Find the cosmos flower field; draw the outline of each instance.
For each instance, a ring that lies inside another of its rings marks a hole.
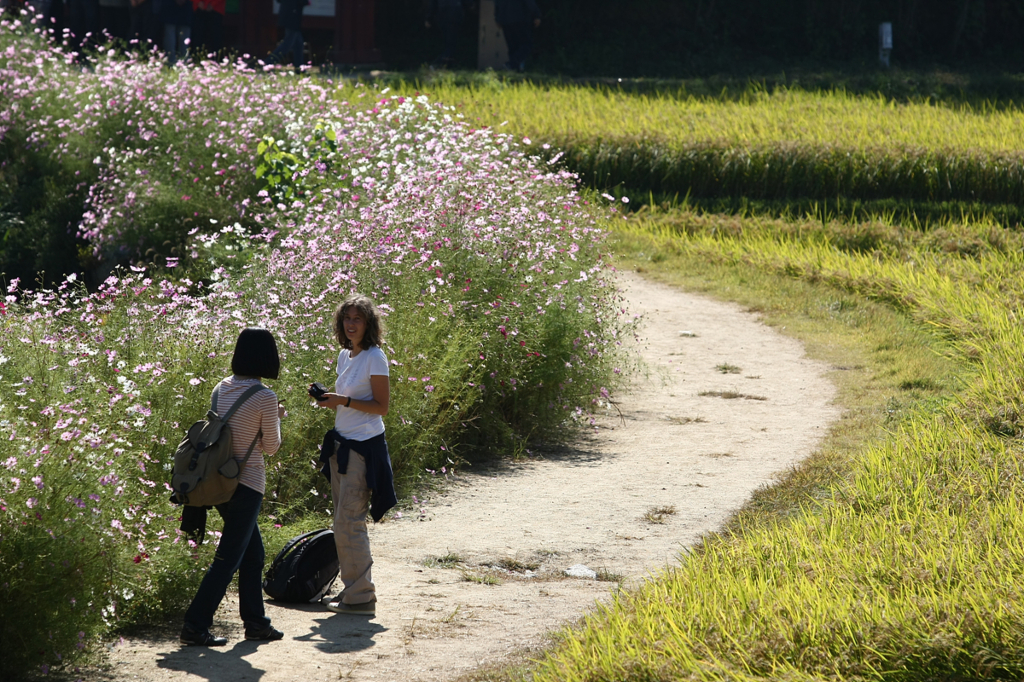
[[[87,274],[68,273],[51,285],[6,279],[0,306],[0,622],[8,665],[20,670],[70,669],[102,632],[178,610],[191,595],[215,543],[193,544],[177,531],[179,510],[168,502],[169,461],[185,427],[204,414],[213,385],[228,373],[234,339],[245,326],[265,326],[275,334],[282,354],[282,377],[268,383],[286,403],[285,446],[268,464],[267,523],[289,523],[328,508],[327,490],[312,463],[328,420],[308,404],[304,388],[312,381],[332,382],[337,346],[330,331],[333,308],[350,291],[372,295],[385,313],[393,404],[386,423],[399,487],[411,492],[423,478],[481,452],[515,454],[532,438],[555,438],[587,424],[622,377],[621,340],[633,326],[610,279],[599,208],[578,193],[573,176],[531,155],[529,141],[466,125],[455,113],[423,96],[395,97],[354,85],[226,61],[169,69],[155,56],[111,49],[83,58],[48,42],[25,20],[5,19],[0,31],[0,178],[45,170],[82,198],[81,218],[67,229],[82,241]]]

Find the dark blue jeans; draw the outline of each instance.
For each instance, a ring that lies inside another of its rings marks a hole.
[[[304,43],[301,31],[297,29],[287,29],[286,27],[282,42],[272,51],[271,56],[274,62],[279,64],[283,63],[283,57],[289,54],[292,56],[292,63],[295,68],[301,67],[304,62]]]
[[[203,579],[199,589],[185,615],[185,625],[195,632],[205,632],[212,624],[214,614],[220,604],[235,573],[238,572],[239,609],[241,618],[247,629],[263,629],[271,623],[265,614],[262,590],[262,575],[265,557],[265,551],[257,521],[263,497],[258,491],[240,484],[230,501],[216,507],[224,521],[223,531],[212,563]]]
[[[533,34],[533,24],[528,22],[517,23],[501,25],[508,51],[508,61],[506,65],[509,70],[524,71],[527,60],[530,56],[532,50]]]

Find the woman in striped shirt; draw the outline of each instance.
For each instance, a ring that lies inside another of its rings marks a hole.
[[[283,633],[272,626],[265,614],[262,590],[262,580],[265,552],[257,521],[265,489],[265,466],[263,454],[273,455],[281,445],[280,420],[286,414],[272,389],[263,387],[247,399],[229,418],[234,458],[241,463],[252,445],[251,454],[239,477],[239,484],[231,500],[216,507],[225,522],[214,558],[185,616],[180,642],[187,645],[220,646],[227,643],[226,638],[214,636],[209,630],[214,615],[234,574],[238,573],[239,608],[247,640],[268,641],[282,639]],[[248,328],[241,332],[236,343],[231,366],[233,374],[219,383],[214,392],[218,413],[225,414],[249,388],[262,386],[261,378],[278,379],[280,360],[274,336],[265,329]]]

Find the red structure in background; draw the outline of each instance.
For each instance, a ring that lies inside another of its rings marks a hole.
[[[325,63],[354,66],[376,64],[381,61],[380,51],[375,45],[375,0],[334,0],[334,16],[303,15],[303,36],[312,53],[314,64]],[[282,37],[277,26],[277,17],[273,9],[273,0],[240,0],[239,13],[226,15],[225,22],[227,43],[241,53],[246,53],[258,58],[265,58]]]
[[[375,44],[375,0],[335,0],[336,11],[334,25],[334,62],[342,64],[358,64],[377,63],[381,61],[381,55]]]

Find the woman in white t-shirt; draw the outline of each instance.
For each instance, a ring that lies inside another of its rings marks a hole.
[[[388,412],[390,391],[388,361],[380,347],[382,333],[379,310],[371,299],[361,295],[351,295],[340,304],[334,313],[334,332],[342,348],[338,356],[335,392],[323,394],[317,401],[318,406],[336,410],[334,429],[328,433],[321,456],[331,481],[334,516],[333,528],[339,557],[339,575],[345,587],[326,607],[333,612],[357,615],[375,615],[376,593],[371,577],[372,560],[366,522],[368,511],[377,522],[394,502],[394,489],[382,418]]]

